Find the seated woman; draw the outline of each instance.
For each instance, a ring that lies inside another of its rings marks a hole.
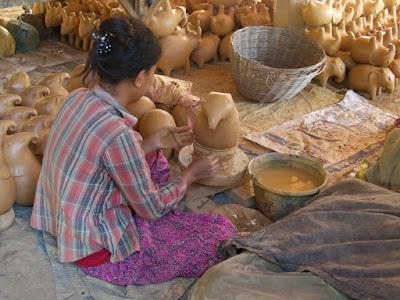
[[[217,159],[211,156],[198,159],[181,172],[181,176],[159,186],[151,180],[151,173],[144,154],[163,148],[170,148],[191,142],[190,128],[164,129],[144,141],[133,128],[137,120],[126,111],[124,106],[137,100],[147,93],[154,79],[154,74],[161,52],[157,39],[140,21],[133,19],[108,19],[101,24],[100,30],[87,59],[87,74],[97,74],[100,83],[92,90],[78,89],[71,93],[54,120],[44,156],[32,214],[31,225],[35,228],[49,232],[57,237],[59,258],[61,262],[76,262],[83,271],[93,276],[118,285],[159,283],[178,277],[199,277],[211,266],[221,260],[217,255],[217,244],[237,233],[235,227],[224,217],[205,214],[177,212],[173,210],[184,196],[188,185],[199,179],[213,175],[218,167]]]

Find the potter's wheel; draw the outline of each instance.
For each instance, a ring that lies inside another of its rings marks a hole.
[[[15,216],[15,214],[13,208],[11,208],[11,210],[4,214],[0,215],[0,231],[4,230],[11,226],[14,220]]]
[[[211,186],[228,186],[233,185],[239,183],[246,174],[247,167],[249,163],[249,160],[245,153],[237,147],[233,158],[231,162],[231,167],[219,171],[212,177],[211,177],[197,181],[197,183],[204,185]],[[180,166],[187,167],[192,161],[194,150],[193,145],[188,145],[183,148],[179,153],[178,158]]]

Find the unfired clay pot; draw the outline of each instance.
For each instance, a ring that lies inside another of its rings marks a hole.
[[[51,125],[52,121],[52,117],[45,115],[38,115],[40,116],[33,117],[24,123],[21,132],[34,132],[38,134],[38,139],[37,143],[31,143],[29,146],[32,152],[37,156],[42,156],[44,153],[44,151]]]
[[[350,51],[351,51],[352,59],[357,63],[368,64],[385,67],[390,65],[393,60],[395,56],[395,48],[393,44],[389,44],[387,48],[383,44],[383,32],[379,31],[376,35],[371,37],[367,36],[362,36],[355,38],[353,34],[353,40]],[[352,35],[352,33],[349,34]]]
[[[211,60],[214,60],[215,64],[218,60],[218,49],[221,39],[216,35],[211,33],[207,33],[209,34],[204,35],[201,40],[198,48],[192,52],[190,57],[192,61],[196,63],[199,67],[200,68],[202,68],[204,64],[205,63]]]
[[[234,102],[230,94],[226,93],[211,92],[206,98],[201,110],[198,114],[195,122],[194,133],[196,142],[202,146],[210,149],[223,150],[229,149],[234,147],[237,145],[240,135],[240,123],[238,113]]]
[[[33,154],[29,148],[29,143],[38,141],[38,134],[31,132],[21,132],[15,134],[9,135],[5,137],[2,147],[4,157],[6,162],[10,168],[11,172],[15,179],[16,183],[16,203],[20,205],[29,206],[33,204],[36,187],[40,172],[41,165]]]
[[[50,94],[53,95],[59,95],[65,98],[69,93],[64,87],[64,85],[65,81],[69,79],[70,75],[68,73],[62,72],[58,72],[60,73],[55,73],[44,77],[38,84],[40,86],[44,86],[49,88],[50,90]]]
[[[15,107],[16,105],[20,105],[22,101],[20,96],[12,94],[2,94],[4,95],[0,95],[0,119],[4,118],[5,114],[11,109]]]
[[[182,106],[184,105],[177,105],[175,106],[172,112],[172,115],[174,119],[177,126],[179,127],[188,125],[187,115],[186,111],[186,107]]]
[[[185,28],[172,35],[167,36],[160,39],[160,44],[162,51],[160,60],[158,64],[158,68],[162,71],[164,75],[169,76],[172,70],[183,68],[185,68],[185,73],[190,73],[190,56],[191,52],[199,46],[201,37],[201,28],[199,22],[194,30],[193,27],[189,22]]]
[[[372,100],[375,100],[379,89],[384,88],[388,90],[391,94],[394,90],[395,86],[395,76],[389,68],[380,67],[369,65],[364,64],[360,64],[351,69],[349,73],[349,86],[351,90],[367,92]]]
[[[222,61],[231,60],[231,53],[232,49],[231,38],[234,32],[234,31],[225,36],[222,40],[220,44],[218,52]]]
[[[25,122],[32,117],[37,115],[37,114],[36,110],[30,107],[22,106],[17,106],[8,110],[4,115],[4,119],[8,119],[12,120],[16,123],[16,127],[14,127],[11,131],[12,133],[19,132],[20,132]]]
[[[6,90],[11,94],[15,94],[20,95],[27,87],[31,86],[31,82],[29,76],[26,72],[17,72],[7,81],[6,86]]]
[[[195,25],[197,24],[197,20],[201,21],[200,22],[200,25],[203,33],[208,31],[210,28],[210,21],[211,17],[213,14],[214,8],[212,4],[209,4],[207,10],[199,10],[195,11],[189,16],[188,21]]]
[[[173,33],[178,25],[179,24],[183,25],[187,22],[186,9],[183,7],[177,7],[173,9],[171,7],[170,0],[163,0],[157,1],[148,9],[142,20],[152,31],[156,37],[161,38],[169,35]]]
[[[235,29],[235,25],[234,12],[235,10],[233,6],[229,10],[229,14],[225,14],[224,9],[224,5],[220,5],[219,8],[218,14],[216,16],[212,16],[210,20],[210,27],[212,32],[217,35],[221,37],[225,36],[226,35]]]
[[[149,98],[145,96],[143,96],[137,101],[133,103],[128,104],[126,108],[129,112],[131,114],[137,118],[138,120],[146,113],[151,110],[156,109],[155,103]]]
[[[307,0],[302,9],[303,18],[306,23],[311,26],[320,26],[332,23],[333,15],[333,0],[323,1]]]
[[[7,56],[11,56],[15,54],[16,48],[16,43],[14,38],[10,32],[5,28],[1,26],[0,27],[0,57]]]
[[[154,109],[147,112],[141,119],[139,131],[143,138],[147,138],[151,136],[161,129],[165,127],[171,126],[172,127],[176,127],[175,121],[171,114],[163,110],[159,109]]]
[[[34,107],[34,105],[45,97],[50,95],[50,90],[48,87],[42,86],[29,86],[31,87],[27,87],[21,95],[22,100],[22,104],[23,106]]]
[[[11,120],[0,120],[0,216],[10,211],[16,199],[16,182],[14,177],[13,177],[10,169],[4,158],[3,152],[1,147],[4,142],[4,138],[6,135],[10,127],[16,126],[15,122]]]
[[[336,57],[332,57],[326,56],[326,65],[323,71],[318,75],[315,78],[319,83],[321,86],[325,88],[329,79],[329,78],[334,77],[336,78],[336,82],[343,82],[345,78],[346,71],[346,67],[344,63],[341,59],[341,58]]]
[[[52,95],[44,98],[37,102],[36,103],[34,107],[39,115],[48,115],[52,117],[56,117],[55,116],[59,110],[64,100],[64,96],[58,95]]]

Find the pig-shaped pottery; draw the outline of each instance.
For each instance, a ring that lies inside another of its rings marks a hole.
[[[359,91],[367,92],[372,100],[375,100],[379,89],[383,88],[387,90],[391,93],[394,91],[395,85],[395,76],[389,68],[373,66],[371,65],[360,64],[352,68],[349,73],[349,87],[354,90]]]
[[[329,78],[334,77],[336,78],[336,82],[343,82],[345,78],[346,71],[346,67],[344,63],[341,59],[341,58],[336,57],[332,57],[326,56],[326,62],[327,62],[323,71],[318,75],[315,78],[319,83],[321,86],[325,88],[329,79]]]
[[[22,101],[21,97],[17,95],[11,94],[2,94],[4,95],[0,95],[0,119],[4,118],[5,114],[11,109],[15,107],[16,105],[20,105]]]
[[[29,206],[33,204],[36,187],[40,172],[41,165],[29,148],[29,144],[32,142],[36,142],[38,138],[37,134],[33,132],[20,132],[5,137],[2,146],[4,158],[10,169],[12,175],[15,179],[16,183],[16,203],[20,205]]]
[[[231,32],[223,38],[221,42],[218,50],[220,57],[223,62],[227,60],[231,61],[231,53],[232,49],[231,38],[234,32]]]
[[[21,96],[22,100],[22,104],[23,106],[34,107],[36,103],[45,97],[49,95],[50,95],[50,90],[48,87],[44,86],[29,86],[31,87],[27,87],[22,93]]]
[[[194,128],[195,141],[202,146],[209,149],[224,150],[236,147],[240,136],[240,123],[238,113],[234,102],[232,98],[231,94],[225,93],[211,92],[206,98],[202,106],[201,110],[197,115]]]
[[[303,18],[306,23],[311,26],[321,26],[332,23],[333,18],[334,9],[333,6],[333,0],[323,1],[307,0],[302,9]]]
[[[48,87],[50,90],[50,94],[53,95],[57,95],[61,96],[65,98],[69,93],[64,87],[64,82],[70,78],[70,74],[63,72],[59,72],[57,73],[51,74],[44,77],[37,85],[42,86]]]
[[[202,68],[204,64],[205,63],[211,60],[214,60],[215,64],[218,60],[218,48],[221,40],[220,39],[217,35],[211,33],[207,33],[209,34],[204,35],[201,40],[198,48],[192,52],[190,57],[192,61],[196,63],[199,67],[200,68]]]
[[[364,64],[368,64],[385,67],[390,65],[393,60],[395,56],[395,48],[393,44],[389,44],[386,48],[383,44],[383,32],[379,31],[376,35],[371,37],[367,36],[362,36],[356,37],[351,33],[353,40],[350,51],[353,59],[356,63]]]
[[[8,80],[5,87],[8,92],[7,93],[20,95],[27,87],[31,86],[31,81],[28,74],[25,72],[17,72]]]
[[[191,23],[188,23],[185,28],[174,34],[165,37],[160,39],[160,44],[162,51],[160,60],[158,64],[158,68],[162,71],[164,75],[169,76],[172,70],[183,68],[185,68],[185,73],[190,73],[190,55],[194,49],[195,49],[199,46],[201,37],[201,28],[198,22],[195,30],[192,29]]]
[[[217,35],[221,37],[225,36],[226,35],[235,29],[235,25],[234,12],[235,10],[233,6],[229,10],[229,15],[225,14],[224,9],[224,5],[220,5],[219,8],[218,14],[216,16],[212,16],[210,20],[210,27],[212,32]]]

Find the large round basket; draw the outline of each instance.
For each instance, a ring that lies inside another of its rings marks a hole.
[[[312,40],[298,33],[289,29],[277,27],[256,26],[254,27],[246,27],[235,32],[232,37],[232,65],[236,84],[241,94],[249,100],[255,101],[263,103],[268,102],[273,102],[282,99],[289,99],[297,94],[317,75],[322,71],[326,63],[324,51]]]

